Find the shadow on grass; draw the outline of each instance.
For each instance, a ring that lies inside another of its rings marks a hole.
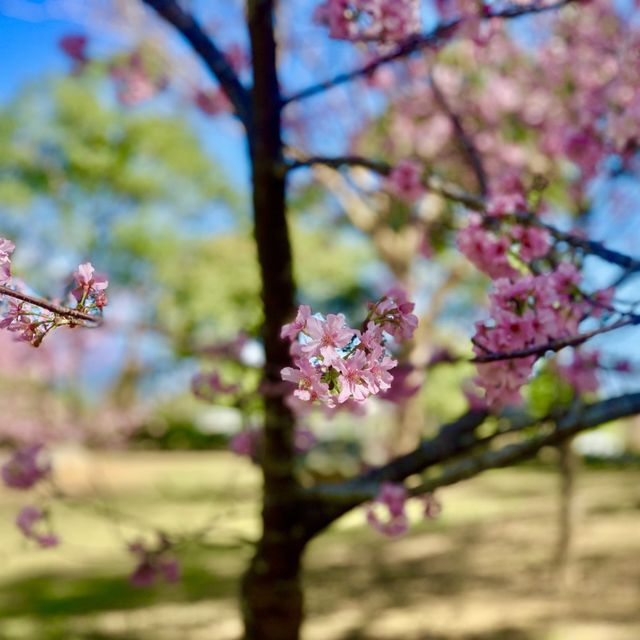
[[[77,632],[77,618],[89,619],[112,612],[134,612],[164,605],[182,605],[188,603],[227,601],[236,598],[239,578],[216,574],[214,557],[204,552],[200,554],[191,553],[188,563],[183,566],[183,577],[176,585],[160,582],[149,588],[137,588],[129,583],[125,574],[119,572],[107,573],[53,572],[27,576],[4,584],[0,592],[0,639],[5,640],[135,640],[140,637],[149,637],[129,632]]]

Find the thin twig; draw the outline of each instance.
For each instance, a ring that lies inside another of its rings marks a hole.
[[[437,103],[445,113],[449,119],[454,129],[457,138],[477,180],[481,197],[486,198],[488,191],[488,182],[486,172],[479,152],[472,138],[467,132],[459,115],[451,108],[439,87],[432,73],[430,72],[429,77],[433,93]]]
[[[388,176],[394,167],[387,162],[354,155],[332,157],[314,156],[303,159],[297,159],[288,163],[286,168],[289,172],[297,169],[311,167],[315,165],[321,165],[337,169],[343,167],[364,167],[383,176]],[[468,193],[453,184],[445,181],[434,175],[427,175],[422,178],[423,185],[430,191],[452,201],[457,202],[475,210],[484,208],[484,200]]]
[[[578,346],[596,336],[616,330],[623,327],[640,324],[640,316],[632,316],[620,320],[610,325],[606,326],[575,336],[569,338],[550,341],[544,344],[533,345],[529,347],[509,352],[488,352],[484,355],[479,355],[468,361],[476,364],[489,363],[499,361],[519,359],[535,355],[543,355],[548,352],[556,352],[566,347],[572,346],[573,347]],[[486,347],[476,341],[473,343],[484,351],[488,351]]]

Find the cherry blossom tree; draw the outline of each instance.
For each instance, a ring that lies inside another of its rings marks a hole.
[[[233,447],[260,465],[263,474],[262,533],[242,582],[240,598],[246,639],[298,639],[304,613],[302,578],[303,555],[308,543],[344,514],[365,504],[367,521],[383,535],[400,535],[408,530],[407,500],[421,500],[426,518],[438,515],[437,489],[535,456],[543,447],[562,445],[580,432],[640,412],[640,392],[598,396],[597,372],[608,368],[624,375],[634,365],[584,347],[587,342],[640,324],[636,299],[627,299],[640,267],[633,245],[621,251],[588,236],[591,221],[604,215],[627,221],[638,213],[620,204],[637,179],[640,136],[640,31],[635,7],[618,7],[610,0],[513,2],[452,1],[328,0],[314,3],[313,16],[296,3],[250,0],[234,14],[249,46],[218,43],[222,30],[215,22],[209,27],[178,0],[142,0],[138,10],[116,6],[109,15],[115,26],[151,23],[152,38],[107,61],[119,101],[131,107],[173,88],[207,117],[232,116],[242,131],[251,168],[253,230],[261,276],[263,370],[258,392],[262,410],[261,429],[244,432]],[[435,355],[423,370],[467,360],[477,367],[467,393],[469,409],[407,452],[341,482],[302,486],[295,463],[301,450],[314,444],[301,430],[309,411],[358,411],[397,389],[418,321],[414,303],[399,286],[387,289],[363,311],[358,325],[339,314],[297,305],[289,224],[291,195],[307,189],[327,168],[339,176],[339,203],[354,208],[365,202],[366,228],[377,231],[378,242],[420,305],[420,286],[411,282],[417,264],[465,263],[484,275],[489,304],[469,333],[468,347]],[[0,291],[8,302],[2,325],[36,347],[55,327],[98,323],[105,301],[106,280],[85,263],[77,269],[69,307],[35,298],[11,280],[12,241],[0,240]],[[135,541],[129,549],[139,562],[131,579],[138,584],[180,577],[169,539],[161,536],[151,548]],[[18,451],[2,472],[7,485],[24,489],[45,478],[50,469],[39,448]],[[295,28],[303,17],[340,50],[345,68],[336,73],[332,53],[318,59]],[[160,46],[175,30],[217,83],[213,90],[181,66],[184,50],[172,61],[172,48]],[[25,506],[17,525],[42,547],[56,543],[42,509]],[[60,43],[78,74],[93,63],[90,38],[71,34]],[[543,406],[531,402],[536,381],[546,374],[567,382],[568,397],[555,396]],[[328,113],[335,113],[350,141],[332,156],[324,135]],[[235,395],[239,389],[214,374],[198,379],[196,392]],[[606,265],[607,283],[592,284],[593,264]],[[399,247],[411,255],[393,263],[394,240],[410,239]],[[297,63],[305,72],[293,74],[288,69]]]

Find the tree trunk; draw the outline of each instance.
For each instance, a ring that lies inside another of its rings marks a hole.
[[[289,361],[288,347],[279,337],[281,326],[292,318],[294,307],[294,285],[290,244],[286,218],[285,174],[283,168],[281,129],[281,104],[277,74],[273,0],[253,0],[247,5],[254,74],[251,121],[248,131],[253,178],[254,231],[261,273],[264,320],[262,334],[265,351],[263,386],[265,411],[264,430],[260,460],[263,472],[262,536],[241,585],[241,600],[246,640],[298,640],[303,616],[303,598],[300,574],[302,553],[305,545],[301,514],[299,487],[294,474],[293,416],[284,403],[280,371]]]
[[[575,516],[575,479],[577,463],[577,458],[572,449],[573,439],[569,439],[558,446],[559,460],[560,483],[557,538],[554,563],[558,588],[563,589],[569,586],[571,574],[571,553]]]

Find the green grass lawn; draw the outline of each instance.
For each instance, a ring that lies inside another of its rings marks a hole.
[[[361,510],[348,515],[308,549],[306,579],[309,616],[304,640],[424,639],[445,640],[637,640],[640,636],[640,471],[581,471],[577,485],[577,527],[568,585],[560,589],[553,566],[557,481],[553,472],[528,468],[491,472],[482,477],[440,492],[445,511],[436,522],[421,522],[417,513],[410,535],[398,540],[385,540],[366,527]],[[256,536],[258,475],[251,465],[226,453],[66,453],[59,454],[57,481],[69,497],[52,508],[53,522],[64,543],[56,550],[38,550],[24,543],[12,524],[16,512],[29,496],[9,491],[0,492],[0,640],[225,640],[239,637],[240,629],[235,600],[239,576],[251,552],[250,540]],[[127,540],[162,527],[176,534],[207,530],[200,542],[185,543],[179,554],[185,575],[179,584],[137,589],[126,582],[134,562],[125,549]]]

